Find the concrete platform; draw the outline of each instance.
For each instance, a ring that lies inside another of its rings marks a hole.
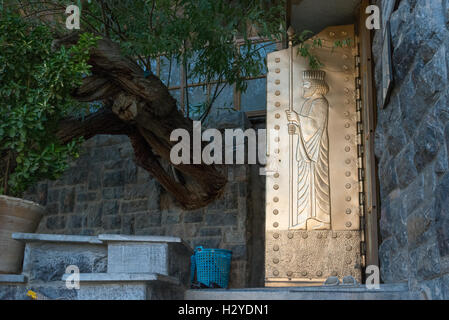
[[[0,275],[0,299],[13,300],[31,299],[26,295],[29,289],[46,299],[81,300],[136,300],[159,299],[183,299],[185,290],[189,286],[190,274],[190,257],[193,251],[181,238],[173,237],[121,235],[105,234],[96,236],[63,235],[52,234],[13,233],[12,238],[25,243],[25,248],[22,275]],[[66,279],[73,274],[74,270],[79,273],[79,288],[74,288],[66,285]]]
[[[20,275],[14,274],[0,274],[0,284],[13,284],[26,283],[27,279],[27,278],[25,275],[21,274]]]
[[[80,288],[76,290],[77,295],[76,300],[148,300],[171,299],[183,299],[185,291],[180,282],[177,278],[153,273],[79,273]],[[67,274],[62,277],[63,282],[71,275]]]
[[[94,236],[65,235],[55,234],[45,234],[23,233],[13,233],[12,236],[13,239],[27,243],[36,242],[64,243],[85,243],[102,244],[102,242],[98,237]]]
[[[166,284],[180,285],[180,281],[176,278],[159,274],[153,273],[79,273],[79,279],[81,284],[86,283],[90,283],[125,282],[149,282],[158,281],[168,283]],[[64,282],[72,274],[66,274],[61,278]]]
[[[383,285],[377,290],[368,290],[364,285],[352,286],[337,286],[327,287],[323,286],[305,287],[262,288],[236,289],[213,289],[187,290],[184,297],[187,300],[398,300],[423,299],[415,294],[410,294],[407,283],[401,284]]]

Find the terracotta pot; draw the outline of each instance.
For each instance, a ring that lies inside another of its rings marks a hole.
[[[0,273],[21,273],[24,253],[24,244],[11,238],[12,233],[17,232],[31,233],[35,232],[42,217],[45,210],[43,207],[31,201],[5,196],[0,196]]]

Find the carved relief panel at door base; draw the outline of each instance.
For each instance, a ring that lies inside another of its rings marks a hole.
[[[267,59],[268,68],[267,85],[267,126],[266,233],[266,284],[271,285],[285,280],[286,284],[304,281],[322,283],[328,276],[335,275],[341,277],[350,275],[361,281],[360,234],[358,159],[357,147],[358,143],[354,57],[354,26],[329,27],[315,37],[322,40],[322,47],[312,51],[324,65],[321,70],[310,70],[307,61],[297,53],[297,47],[270,53]],[[335,48],[334,41],[351,39],[349,46]]]

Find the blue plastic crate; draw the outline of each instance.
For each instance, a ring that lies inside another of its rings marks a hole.
[[[191,277],[192,283],[195,279],[196,274],[196,281],[208,286],[213,282],[224,288],[228,287],[230,268],[232,255],[232,251],[223,249],[205,249],[201,246],[195,248],[195,252],[191,259]]]

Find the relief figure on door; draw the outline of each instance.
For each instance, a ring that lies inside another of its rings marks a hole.
[[[294,167],[296,167],[292,183],[296,183],[296,204],[290,226],[296,229],[319,230],[330,229],[330,210],[329,153],[328,122],[329,104],[325,96],[330,89],[325,81],[325,72],[318,70],[303,71],[303,93],[304,103],[300,106],[293,106],[293,111],[286,111],[288,120],[288,131],[290,135],[294,135],[297,142],[294,149],[295,157]]]

